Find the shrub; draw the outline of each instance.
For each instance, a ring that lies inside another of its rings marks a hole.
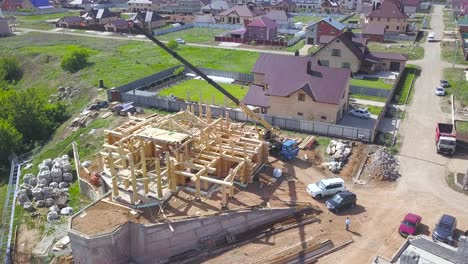
[[[177,75],[175,76],[182,74],[184,72],[185,68],[181,66],[174,70],[173,75]]]
[[[177,49],[178,47],[178,43],[174,40],[170,40],[167,45],[168,47],[169,48],[173,50]]]
[[[62,61],[61,66],[64,70],[74,73],[84,68],[88,65],[89,52],[87,50],[77,48],[79,49],[74,49],[63,57]]]
[[[4,80],[8,82],[13,82],[21,80],[21,79],[23,75],[23,70],[19,62],[18,58],[14,57],[5,57],[0,59],[0,79]]]

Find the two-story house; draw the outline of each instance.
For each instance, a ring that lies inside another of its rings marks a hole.
[[[403,70],[406,64],[407,59],[406,55],[397,53],[371,52],[367,47],[367,39],[356,36],[352,31],[348,30],[333,39],[327,44],[322,47],[311,56],[319,61],[320,65],[329,67],[350,69],[352,73],[362,72],[367,73],[372,73],[380,71],[390,71],[399,72]]]
[[[319,45],[320,44],[326,44],[333,38],[339,35],[344,31],[346,27],[345,25],[330,17],[326,17],[306,27],[306,43],[309,44]]]
[[[340,5],[338,1],[339,0],[322,0],[321,7],[321,11],[328,14],[337,13],[341,12],[340,11]]]
[[[215,0],[217,1],[212,1],[212,2],[202,7],[201,10],[203,14],[209,14],[216,15],[220,13],[233,7],[234,4],[233,4],[230,2],[222,0]]]
[[[363,28],[369,25],[376,25],[376,24],[385,26],[385,32],[390,33],[405,33],[407,29],[408,16],[399,9],[396,4],[389,0],[388,0],[379,5],[374,4],[372,10],[366,14],[363,23]]]
[[[139,11],[131,18],[129,19],[136,23],[140,24],[141,27],[146,31],[150,33],[155,29],[162,27],[166,24],[166,20],[161,16],[155,12],[149,11]]]
[[[216,15],[215,17],[220,23],[227,24],[237,24],[246,25],[258,18],[266,14],[266,12],[256,7],[254,3],[250,3],[246,5],[237,5]]]
[[[263,17],[266,17],[274,21],[279,25],[283,26],[283,28],[288,28],[292,27],[293,21],[293,16],[286,12],[281,10],[273,10],[269,12]]]
[[[116,13],[112,12],[107,8],[100,9],[96,9],[92,8],[86,13],[82,16],[87,26],[102,26],[107,23],[118,19],[119,17]]]
[[[244,97],[243,102],[248,105],[259,107],[261,113],[283,117],[311,120],[333,124],[340,120],[348,107],[348,101],[350,74],[350,70],[325,67],[318,65],[315,61],[305,57],[271,54],[260,54],[260,56],[252,70],[254,77],[254,82],[246,96]]]

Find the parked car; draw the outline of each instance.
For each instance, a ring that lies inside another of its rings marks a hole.
[[[337,193],[342,192],[346,190],[343,179],[339,178],[333,178],[331,179],[324,179],[317,182],[313,184],[309,184],[307,188],[307,191],[312,197],[317,198],[321,198],[325,196],[335,195]]]
[[[435,40],[435,33],[434,32],[430,32],[428,35],[428,42],[434,42]]]
[[[338,193],[332,198],[327,200],[325,204],[330,211],[337,213],[342,210],[347,208],[351,208],[355,207],[357,199],[356,195],[353,193],[349,191],[345,191],[343,192]]]
[[[354,116],[362,118],[366,118],[367,119],[371,117],[369,112],[365,109],[361,108],[362,109],[353,109],[349,112]]]
[[[186,44],[186,41],[185,40],[180,38],[176,38],[175,41],[179,44]]]
[[[435,94],[438,96],[445,96],[445,88],[441,87],[436,87]]]
[[[450,245],[453,245],[455,241],[454,239],[454,235],[456,228],[457,221],[456,218],[450,215],[444,214],[437,223],[432,235],[432,239],[435,241],[439,241]]]
[[[441,80],[440,82],[440,86],[444,88],[446,88],[450,86],[448,81],[446,80]]]
[[[415,235],[417,232],[418,227],[422,219],[421,216],[415,214],[409,213],[404,217],[404,218],[399,227],[398,232],[401,235],[405,237],[409,235]]]

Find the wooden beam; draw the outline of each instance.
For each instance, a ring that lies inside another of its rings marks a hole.
[[[200,178],[201,180],[228,187],[233,185],[233,183],[211,178],[204,176],[200,176]],[[190,173],[181,171],[174,171],[174,174],[177,174],[186,177],[192,178],[196,178],[197,176],[197,174]]]
[[[112,156],[110,152],[112,151],[108,149],[109,154],[108,159],[109,166],[111,175],[112,185],[112,192],[114,197],[120,196],[119,195],[118,186],[116,173],[115,172],[114,161]]]
[[[137,203],[138,199],[137,187],[136,180],[135,170],[134,165],[134,161],[132,156],[130,154],[129,159],[130,171],[132,184],[133,194],[132,199],[132,203]]]

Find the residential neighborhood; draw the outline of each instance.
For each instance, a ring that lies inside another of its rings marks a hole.
[[[468,264],[468,0],[125,0],[0,0],[0,261],[7,263],[206,263],[445,264]]]

